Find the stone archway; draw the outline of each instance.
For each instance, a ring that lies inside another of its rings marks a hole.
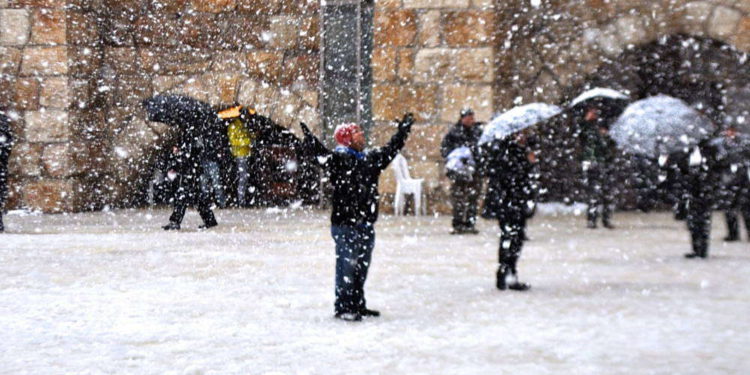
[[[563,3],[542,1],[536,8],[524,1],[506,3],[502,1],[496,2],[498,14],[498,32],[495,51],[496,56],[495,109],[501,111],[521,103],[536,101],[561,102],[572,97],[578,88],[590,81],[592,76],[605,65],[612,65],[624,54],[633,49],[672,35],[689,35],[702,38],[709,38],[733,47],[741,53],[750,52],[750,1],[713,0],[707,1],[664,0],[658,1],[618,1],[588,0],[582,3],[578,2]]]
[[[659,92],[682,98],[692,104],[705,106],[716,122],[736,121],[745,122],[749,109],[732,100],[750,91],[747,53],[750,49],[750,1],[604,1],[590,0],[582,4],[551,4],[543,1],[536,7],[525,3],[500,9],[500,32],[496,46],[495,110],[499,112],[520,104],[539,101],[561,104],[575,96],[586,86],[606,86],[628,90],[635,100]],[[559,123],[546,125],[543,130],[549,140],[544,153],[551,160],[544,167],[546,185],[552,187],[546,199],[572,201],[582,199],[575,138],[571,124]],[[635,193],[631,188],[624,188],[619,204],[632,207]],[[624,177],[629,172],[624,168]]]

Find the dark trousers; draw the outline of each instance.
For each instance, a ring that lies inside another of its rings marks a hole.
[[[695,254],[702,257],[707,257],[709,248],[711,223],[711,210],[702,203],[694,204],[694,201],[689,201],[688,206],[687,223],[691,236],[692,249]]]
[[[588,203],[587,218],[590,223],[595,225],[600,212],[602,221],[606,226],[610,222],[613,200],[611,192],[610,175],[606,170],[597,167],[593,167],[584,172],[584,183],[588,189]]]
[[[373,224],[365,224],[356,226],[331,226],[331,234],[335,243],[336,258],[335,277],[335,303],[334,307],[336,313],[355,313],[364,309],[366,304],[364,289],[375,241],[375,233]]]
[[[4,231],[3,215],[5,208],[5,201],[7,194],[7,166],[3,165],[0,165],[0,231]]]
[[[498,272],[498,277],[504,277],[506,273],[517,274],[517,262],[520,257],[525,236],[526,224],[527,217],[523,210],[514,210],[505,213],[498,218],[501,232],[498,256],[499,265]]]
[[[173,205],[173,212],[169,219],[171,223],[181,224],[187,209],[191,205],[195,205],[205,226],[211,226],[216,224],[216,220],[211,208],[211,198],[201,188],[199,178],[184,177],[180,177],[179,185],[175,193]]]
[[[457,230],[469,229],[474,228],[476,221],[478,200],[482,186],[481,179],[476,177],[468,181],[453,181],[451,188],[451,195],[453,214],[452,227]]]
[[[739,220],[739,216],[741,215],[744,221],[749,241],[750,239],[750,207],[744,207],[740,210],[729,210],[725,212],[725,216],[728,230],[728,234],[727,237],[731,239],[740,239]]]

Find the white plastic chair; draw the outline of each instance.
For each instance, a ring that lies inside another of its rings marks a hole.
[[[394,215],[403,215],[405,212],[405,196],[410,194],[414,196],[414,207],[415,215],[421,214],[426,215],[426,207],[422,205],[422,191],[423,179],[415,179],[410,177],[407,161],[400,153],[394,159],[391,165],[395,173],[397,184],[394,202]]]

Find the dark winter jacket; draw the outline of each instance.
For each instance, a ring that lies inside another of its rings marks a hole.
[[[0,210],[2,210],[7,190],[8,164],[13,143],[13,138],[10,126],[10,120],[4,115],[0,114]]]
[[[663,168],[676,168],[677,172],[675,176],[680,179],[679,184],[681,188],[683,196],[689,201],[689,210],[696,212],[705,212],[713,209],[716,204],[719,180],[719,169],[716,164],[717,156],[717,149],[706,140],[698,146],[692,148],[687,152],[676,152],[669,155],[668,162]],[[697,147],[699,154],[695,152]]]
[[[202,143],[203,153],[202,161],[221,162],[229,155],[229,140],[227,134],[227,126],[225,122],[221,121],[217,121],[207,124],[200,139]]]
[[[716,168],[720,186],[719,187],[718,208],[727,210],[730,209],[735,209],[750,201],[750,137],[739,135],[732,139],[723,137],[719,137],[711,141],[710,144],[715,150],[716,154]]]
[[[320,159],[324,157],[323,167],[328,171],[333,189],[331,224],[335,226],[351,226],[375,223],[378,217],[378,185],[380,174],[395,157],[404,145],[413,121],[407,116],[399,125],[397,132],[385,146],[365,151],[361,153],[346,147],[338,147],[332,152],[326,150],[318,140],[310,138],[311,134],[307,135],[305,148],[309,150]]]
[[[584,122],[581,130],[582,152],[582,161],[586,161],[596,165],[609,165],[614,162],[615,154],[615,144],[611,137],[601,134],[598,129],[600,125],[596,120],[592,122]]]
[[[482,133],[482,123],[477,123],[468,129],[459,122],[453,125],[442,141],[441,146],[441,154],[444,159],[455,149],[464,146],[469,147],[474,155],[479,154],[476,151],[478,141]]]
[[[528,159],[528,154],[531,146],[523,146],[510,139],[505,140],[496,140],[484,146],[483,152],[485,165],[484,169],[489,181],[482,216],[486,218],[501,218],[511,213],[528,213],[531,209],[530,204],[533,200],[534,190],[534,166]]]

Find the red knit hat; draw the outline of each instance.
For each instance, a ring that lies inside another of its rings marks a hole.
[[[360,129],[359,125],[352,123],[348,123],[337,126],[334,132],[334,137],[337,143],[346,147],[350,147],[354,133]]]

